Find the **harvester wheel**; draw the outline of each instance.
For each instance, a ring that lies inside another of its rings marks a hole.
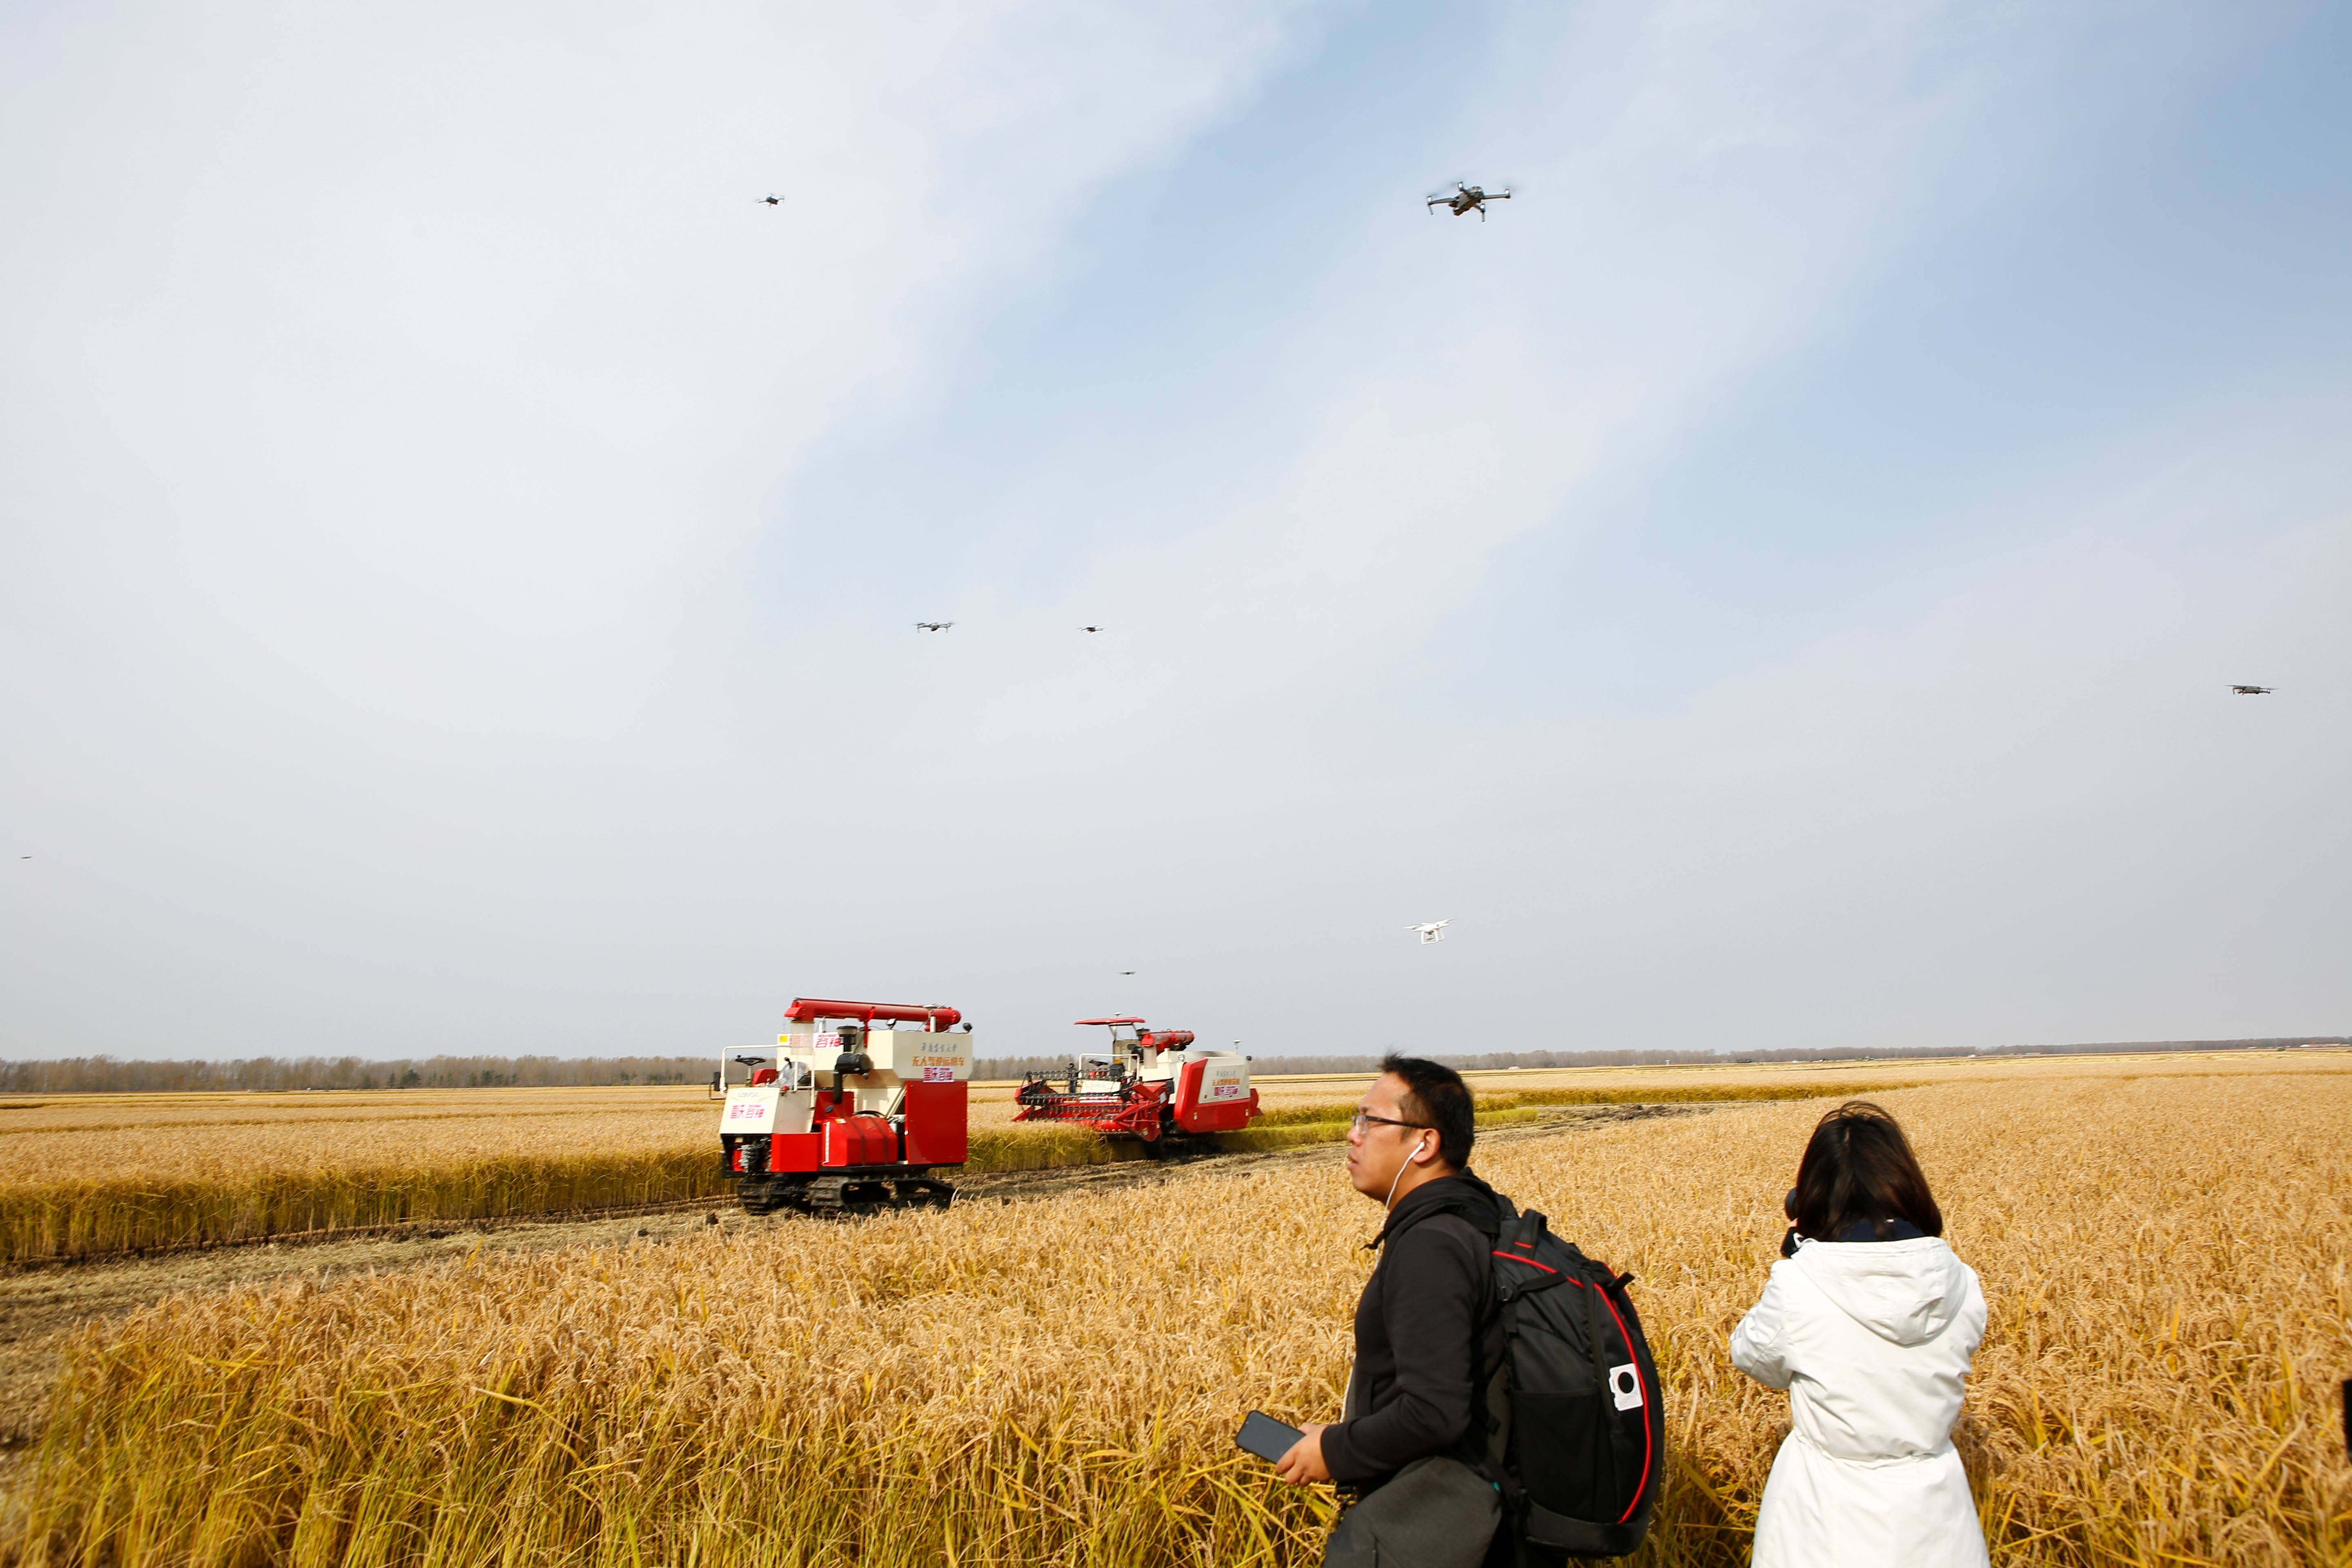
[[[766,1215],[782,1205],[782,1195],[767,1177],[755,1175],[742,1177],[738,1184],[738,1201],[745,1212],[753,1215]]]

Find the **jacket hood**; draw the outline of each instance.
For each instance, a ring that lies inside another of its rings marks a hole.
[[[1792,1262],[1843,1312],[1886,1341],[1906,1347],[1933,1339],[1953,1321],[1968,1300],[1969,1271],[1942,1238],[1923,1237],[1906,1241],[1833,1244],[1808,1240],[1801,1244]]]

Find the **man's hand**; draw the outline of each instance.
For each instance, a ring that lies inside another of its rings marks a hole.
[[[1327,1424],[1307,1423],[1301,1427],[1302,1436],[1276,1463],[1276,1471],[1280,1479],[1294,1485],[1332,1481],[1332,1476],[1325,1464],[1320,1439]]]

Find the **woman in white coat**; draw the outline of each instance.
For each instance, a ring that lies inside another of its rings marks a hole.
[[[1790,1393],[1792,1430],[1779,1450],[1761,1500],[1751,1561],[1759,1568],[1981,1568],[1990,1559],[1962,1464],[1949,1439],[1964,1399],[1964,1380],[1986,1327],[1986,1306],[1977,1277],[1940,1238],[1943,1219],[1899,1124],[1875,1104],[1853,1100],[1827,1114],[1814,1131],[1786,1206],[1792,1224],[1761,1299],[1735,1329],[1730,1349],[1736,1365],[1768,1386]]]

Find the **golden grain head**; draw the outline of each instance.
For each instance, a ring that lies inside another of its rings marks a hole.
[[[642,1086],[625,1089],[489,1089],[319,1094],[91,1095],[37,1099],[0,1107],[0,1262],[79,1257],[414,1222],[449,1222],[699,1199],[725,1193],[730,1184],[717,1164],[714,1110],[704,1089]],[[1070,1126],[1013,1124],[1012,1085],[981,1085],[975,1095],[969,1170],[978,1173],[1093,1163],[1139,1153]],[[1481,1096],[1495,1121],[1536,1113],[1528,1107],[1643,1099],[1776,1097],[1832,1091],[1801,1076],[1727,1082],[1717,1075],[1650,1087],[1588,1081],[1564,1087],[1514,1073],[1506,1090]],[[1227,1141],[1234,1149],[1271,1149],[1336,1137],[1351,1104],[1327,1081],[1288,1095],[1255,1130]],[[1843,1087],[1879,1087],[1846,1075],[1831,1075]]]
[[[175,1300],[79,1343],[15,1521],[24,1563],[532,1563],[1271,1564],[1312,1563],[1328,1500],[1277,1487],[1229,1438],[1249,1407],[1296,1419],[1331,1416],[1347,1371],[1349,1321],[1375,1212],[1328,1170],[1309,1166],[839,1226],[803,1219],[659,1247],[476,1258],[382,1278]],[[1983,1276],[1993,1316],[1958,1437],[2000,1563],[2342,1563],[2352,1546],[2352,1481],[2334,1424],[2334,1384],[2352,1357],[2352,1076],[2076,1074],[1882,1092],[1915,1136],[1959,1251]],[[1748,1104],[1496,1147],[1481,1170],[1596,1256],[1631,1271],[1667,1390],[1673,1461],[1647,1563],[1738,1563],[1786,1405],[1729,1368],[1723,1343],[1772,1260],[1782,1193],[1819,1104]]]

